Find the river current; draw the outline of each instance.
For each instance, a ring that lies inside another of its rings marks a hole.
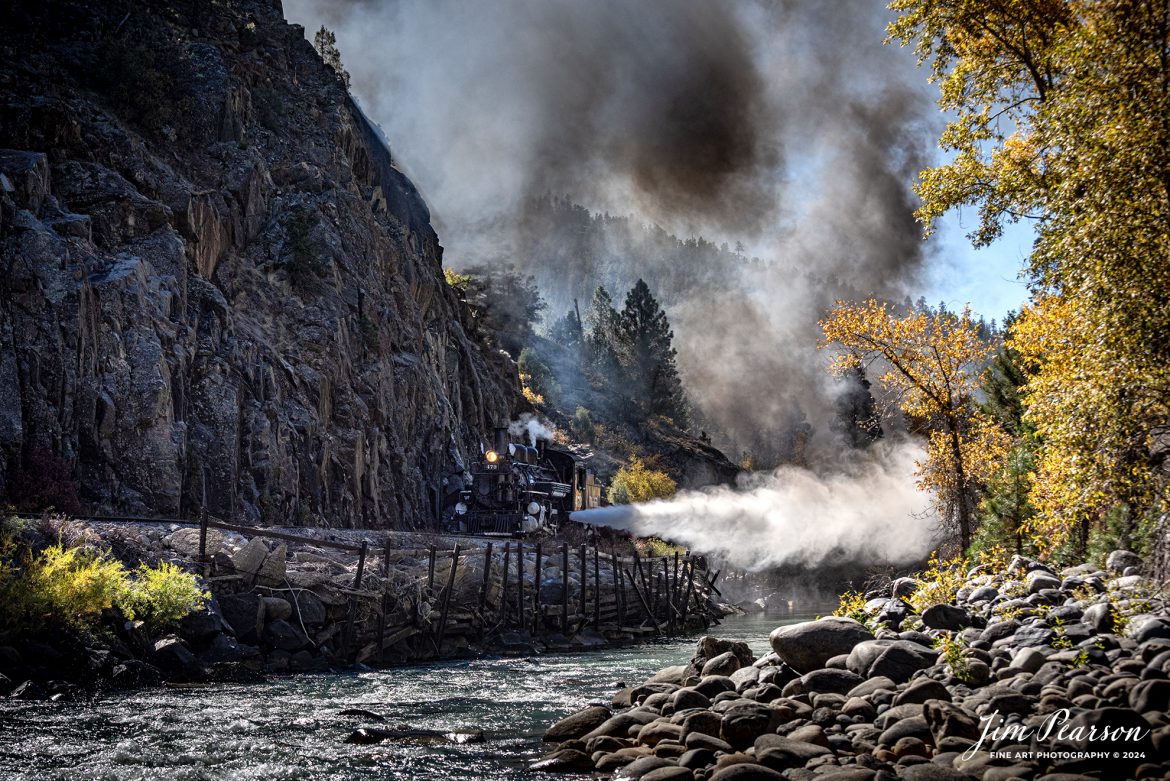
[[[340,781],[363,779],[457,779],[464,781],[564,778],[525,771],[528,764],[548,751],[539,738],[552,722],[591,703],[608,701],[621,684],[634,685],[665,666],[686,663],[694,652],[695,637],[590,652],[456,661],[355,673],[289,676],[251,685],[216,685],[195,690],[161,689],[106,695],[85,703],[0,702],[0,778],[16,781],[154,781],[226,781],[238,779]],[[402,722],[414,728],[446,731],[468,726],[484,730],[487,742],[458,745],[410,741],[365,746],[346,744],[343,739],[358,726],[393,726]],[[767,634],[776,626],[831,612],[833,605],[815,604],[781,615],[732,617],[710,631],[719,638],[744,640],[757,656],[768,650]],[[363,708],[386,716],[385,724],[338,714],[346,708]]]

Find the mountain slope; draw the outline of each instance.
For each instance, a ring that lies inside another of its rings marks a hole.
[[[213,513],[254,521],[345,526],[417,527],[426,523],[443,474],[455,470],[486,428],[507,417],[517,390],[514,364],[469,340],[470,315],[442,279],[440,247],[427,208],[336,77],[273,3],[21,3],[9,11],[13,23],[0,52],[0,169],[6,176],[0,220],[0,495],[19,493],[38,455],[51,452],[76,465],[82,500],[93,508],[187,515],[205,506]]]

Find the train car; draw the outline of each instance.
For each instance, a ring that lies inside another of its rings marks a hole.
[[[462,484],[448,494],[442,513],[442,523],[449,533],[513,537],[553,534],[568,521],[570,512],[602,506],[602,487],[595,474],[570,453],[547,446],[533,447],[520,443],[508,442],[506,429],[497,429],[492,448],[483,451],[460,480]]]

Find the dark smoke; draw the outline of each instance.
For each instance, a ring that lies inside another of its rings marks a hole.
[[[313,31],[322,23],[335,30],[357,95],[386,130],[398,159],[427,196],[452,266],[506,261],[535,276],[550,302],[550,319],[560,315],[575,297],[586,303],[595,284],[605,283],[618,298],[640,276],[662,297],[675,330],[681,373],[696,403],[738,445],[807,424],[825,441],[835,392],[816,350],[817,320],[834,298],[875,294],[900,298],[911,287],[924,260],[909,183],[931,160],[934,114],[924,79],[910,52],[882,45],[888,12],[874,0],[500,0],[488,3],[465,0],[285,0],[288,16]],[[628,242],[593,251],[536,251],[542,240],[527,218],[534,197],[563,194],[598,211],[627,214],[685,237],[701,234],[717,242],[742,240],[765,263],[754,266],[733,254],[641,257],[631,264]]]

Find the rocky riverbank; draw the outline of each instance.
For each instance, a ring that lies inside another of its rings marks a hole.
[[[611,774],[614,779],[744,781],[763,779],[987,779],[1166,778],[1170,765],[1170,614],[1134,553],[1116,551],[1102,570],[1088,564],[1058,571],[1018,556],[1003,568],[976,567],[943,590],[938,582],[898,579],[881,593],[874,593],[849,617],[832,617],[776,628],[769,637],[771,651],[757,657],[747,645],[703,637],[689,663],[663,670],[638,686],[619,691],[610,703],[596,703],[552,725],[544,738],[558,747],[532,766],[536,770]],[[927,604],[928,590],[946,591],[947,600]]]
[[[199,579],[209,596],[204,609],[153,635],[143,622],[128,619],[116,609],[106,610],[99,625],[46,627],[41,632],[0,631],[0,694],[26,699],[71,698],[101,688],[259,679],[263,674],[320,671],[486,655],[512,655],[590,649],[635,642],[671,629],[678,634],[700,631],[734,609],[719,603],[702,570],[686,579],[676,568],[673,584],[689,586],[683,617],[668,615],[682,600],[669,601],[671,579],[662,576],[655,589],[638,589],[632,561],[586,548],[563,548],[547,540],[544,557],[536,545],[513,542],[492,547],[463,538],[461,548],[444,551],[437,546],[458,543],[438,536],[401,533],[385,536],[360,562],[361,530],[262,530],[295,535],[299,540],[266,539],[237,532],[208,529],[206,577]],[[132,566],[168,561],[191,571],[199,571],[199,529],[171,523],[86,522],[57,519],[30,526],[27,533],[45,538],[28,542],[34,549],[52,539],[105,552]]]

